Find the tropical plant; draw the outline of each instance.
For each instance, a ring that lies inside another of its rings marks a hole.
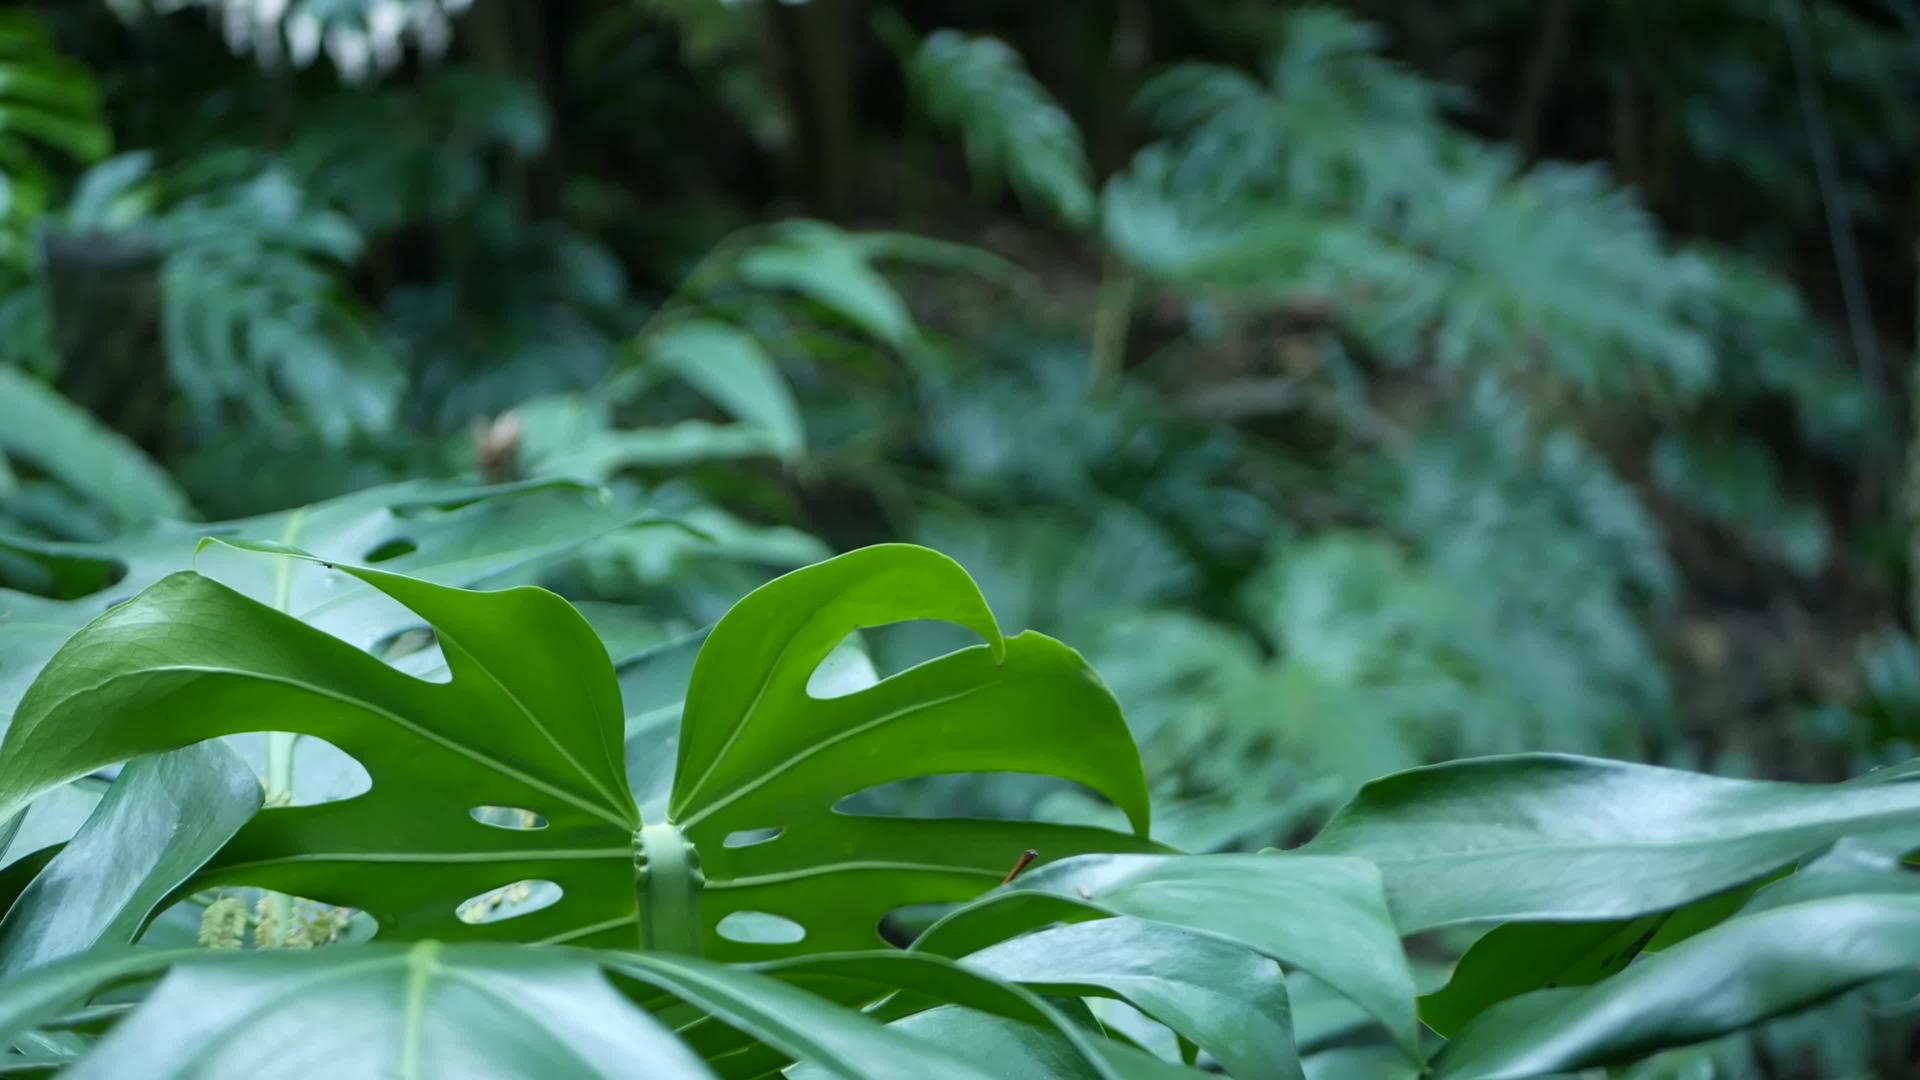
[[[32,225],[52,202],[52,173],[41,155],[46,150],[58,151],[70,161],[87,164],[106,156],[113,140],[100,111],[99,95],[91,70],[59,53],[45,25],[28,11],[0,12],[0,271],[19,272],[32,260]]]
[[[1187,1076],[1198,1052],[1235,1076],[1301,1075],[1283,969],[1308,973],[1359,1008],[1400,1073],[1430,1056],[1438,1075],[1527,1076],[1616,1062],[1737,1030],[1908,968],[1916,959],[1898,945],[1920,916],[1897,856],[1920,813],[1908,770],[1834,789],[1728,780],[1550,754],[1487,759],[1408,772],[1370,784],[1306,848],[1284,854],[1193,856],[1156,852],[1139,763],[1113,700],[1074,652],[1031,632],[1006,638],[962,570],[930,550],[883,545],[785,576],[749,596],[712,630],[691,670],[662,818],[643,820],[624,760],[621,688],[600,639],[564,601],[537,588],[475,593],[362,566],[329,564],[431,624],[445,667],[396,666],[193,571],[168,576],[88,626],[45,665],[0,747],[0,806],[10,818],[72,778],[135,757],[70,844],[8,865],[0,957],[13,971],[0,1003],[15,1065],[144,1070],[228,1069],[285,1045],[267,1034],[297,1013],[314,1038],[283,1074],[355,1068],[498,1073],[546,1066],[615,1074],[643,1062],[667,1075],[754,1075],[798,1060],[841,1074]],[[123,947],[168,900],[251,883],[364,910],[377,926],[375,944],[227,955]],[[1024,822],[872,817],[834,809],[862,788],[937,772],[1009,769],[1076,779],[1120,808],[1130,833]],[[261,809],[259,790],[217,738],[269,723],[335,744],[367,768],[372,787],[339,801]],[[825,696],[814,671],[851,627],[916,618],[953,620],[984,642],[873,684]],[[1418,1000],[1401,935],[1493,921],[1443,990]],[[1176,1036],[1162,1059],[1092,1021],[1086,1001],[1127,1003]],[[882,916],[926,903],[960,904],[903,951],[883,946]],[[552,886],[465,918],[468,901],[531,879]],[[152,985],[131,1014],[87,1007],[105,989]],[[274,543],[234,542],[274,566],[311,558]],[[1448,1038],[1435,1057],[1418,1023]]]
[[[942,29],[924,38],[905,59],[906,77],[917,107],[937,124],[958,130],[976,189],[991,194],[1007,183],[1022,201],[1076,228],[1093,221],[1095,200],[1079,128],[1047,91],[1027,73],[1020,55],[1002,41]]]

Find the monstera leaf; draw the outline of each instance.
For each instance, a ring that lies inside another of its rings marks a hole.
[[[578,484],[551,481],[503,486],[414,482],[367,490],[311,506],[244,520],[206,524],[163,523],[145,531],[98,544],[49,543],[0,537],[0,723],[5,720],[36,673],[68,637],[104,611],[173,572],[192,566],[202,537],[273,541],[298,546],[325,559],[368,563],[443,584],[469,586],[525,575],[593,538],[634,520],[638,513]],[[351,580],[264,559],[227,560],[201,568],[237,589],[362,646],[371,646],[420,621],[372,590],[347,587]]]
[[[426,942],[407,947],[378,946],[299,953],[218,954],[154,951],[91,954],[11,980],[0,994],[0,1041],[51,1020],[116,981],[165,972],[155,991],[70,1070],[76,1077],[270,1074],[277,1077],[394,1076],[566,1076],[710,1078],[720,1074],[703,1062],[700,1048],[636,1005],[635,997],[654,1007],[690,1006],[782,1065],[794,1060],[815,1061],[846,1077],[906,1076],[984,1080],[987,1075],[953,1054],[769,977],[683,957],[601,955],[574,949],[538,950]]]
[[[998,884],[1026,848],[1050,859],[1096,850],[1148,849],[1145,840],[1116,846],[1114,833],[1067,826],[998,821],[934,821],[855,816],[835,811],[836,802],[863,789],[916,776],[973,772],[1016,772],[1061,777],[1084,785],[1120,806],[1138,837],[1147,835],[1150,811],[1140,762],[1116,703],[1081,657],[1058,642],[1031,632],[1004,639],[978,590],[958,565],[924,549],[892,545],[866,549],[776,580],[742,600],[717,624],[699,656],[689,685],[667,818],[676,833],[699,848],[706,914],[719,918],[740,910],[768,913],[800,924],[809,950],[871,946],[878,921],[897,906],[970,899]],[[972,630],[987,642],[911,669],[866,690],[823,701],[807,691],[813,672],[851,630],[905,620],[943,620]],[[762,842],[732,847],[727,838],[772,829],[779,833]]]
[[[1048,860],[1094,850],[1147,850],[1148,803],[1139,761],[1114,701],[1076,653],[1037,634],[1003,638],[979,593],[958,565],[930,550],[892,544],[855,552],[780,578],[744,599],[711,632],[693,669],[666,821],[642,822],[626,780],[621,695],[605,649],[585,620],[559,596],[531,587],[476,593],[368,567],[337,566],[432,627],[449,668],[446,682],[422,680],[284,612],[193,571],[171,575],[99,618],[62,648],[27,694],[0,749],[0,821],[48,789],[116,761],[264,728],[321,737],[360,761],[372,789],[346,800],[262,811],[185,888],[248,884],[369,912],[384,939],[504,940],[651,947],[750,959],[877,945],[880,918],[905,905],[969,900],[995,886],[1026,848]],[[835,803],[869,787],[918,776],[973,771],[1036,773],[1077,781],[1117,803],[1137,834],[1020,822],[921,821],[840,814]],[[812,672],[856,626],[939,618],[973,629],[986,641],[838,698],[809,695]],[[521,881],[551,882],[559,899],[494,921],[467,922],[458,915],[466,901]],[[729,940],[722,922],[738,911],[787,920],[799,931],[781,942]]]

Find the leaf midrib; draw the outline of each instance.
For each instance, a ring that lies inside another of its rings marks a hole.
[[[115,676],[64,696],[62,702],[72,702],[104,691],[109,687],[128,678],[144,678],[163,673],[224,677],[274,684],[334,701],[382,719],[418,737],[455,753],[499,774],[554,797],[625,832],[631,829],[631,824],[619,816],[610,814],[596,804],[566,791],[371,702],[293,678],[223,667],[175,664],[146,667],[134,672]],[[421,684],[432,689],[439,684]]]
[[[1007,686],[1009,680],[997,680],[974,685],[958,692],[931,699],[924,699],[849,728],[800,749],[761,773],[741,783],[719,798],[709,803],[679,824],[683,830],[691,830],[701,821],[776,779],[806,760],[839,744],[918,712],[948,704],[987,690]]]

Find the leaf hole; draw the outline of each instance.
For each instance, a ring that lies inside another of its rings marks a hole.
[[[742,910],[732,912],[721,919],[715,928],[720,936],[730,941],[748,944],[792,944],[805,940],[805,928],[793,920],[766,912]]]
[[[419,545],[410,539],[402,537],[396,537],[383,542],[367,552],[363,557],[364,561],[370,564],[375,564],[389,561],[417,551]]]
[[[891,676],[957,651],[982,645],[982,639],[971,630],[952,623],[936,620],[909,620],[866,629],[863,634],[874,667],[881,677]]]
[[[125,563],[114,557],[71,554],[56,554],[23,542],[19,545],[0,537],[0,586],[53,600],[77,600],[112,587],[124,579],[128,571]]]
[[[143,947],[169,949],[209,946],[216,951],[300,949],[366,943],[378,933],[378,921],[364,911],[298,896],[278,897],[259,888],[225,888],[184,898],[159,912],[144,929],[137,943]]]
[[[355,758],[328,741],[314,735],[292,734],[291,790],[283,801],[270,802],[269,806],[308,806],[347,800],[366,793],[372,789],[371,778],[364,766]],[[226,741],[263,779],[268,776],[268,747],[274,733],[257,732],[229,736]]]
[[[395,670],[424,682],[439,684],[450,683],[451,677],[444,654],[438,644],[437,635],[430,627],[412,627],[395,633],[377,643],[371,652]]]
[[[487,826],[516,831],[530,831],[543,829],[548,826],[548,820],[536,812],[520,808],[489,805],[481,805],[470,808],[469,813],[473,820]]]
[[[810,675],[806,688],[807,696],[817,700],[829,700],[847,696],[871,687],[880,679],[865,646],[861,631],[851,631],[818,665]]]
[[[456,910],[461,921],[473,925],[499,922],[535,913],[556,903],[563,897],[563,890],[557,883],[543,879],[529,879],[511,883],[475,896],[459,904]]]
[[[723,848],[743,848],[766,843],[775,839],[783,833],[784,827],[765,827],[739,830],[729,833],[723,840]]]

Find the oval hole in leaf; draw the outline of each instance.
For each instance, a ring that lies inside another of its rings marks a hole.
[[[841,641],[820,663],[810,675],[806,688],[807,696],[817,700],[827,700],[847,696],[870,687],[879,681],[879,677],[859,631],[854,631]]]
[[[255,948],[306,947],[366,943],[378,932],[378,921],[362,910],[344,908],[297,896],[287,897],[291,920],[288,931],[291,940],[284,946],[273,945],[271,937],[262,945],[262,911],[272,912],[271,905],[263,902],[268,893],[254,888],[220,889],[215,894],[184,898],[160,911],[142,932],[137,944],[145,948],[191,948],[200,944],[203,931],[216,943],[216,951],[241,947]],[[208,913],[213,901],[223,902],[213,915]]]
[[[750,944],[792,944],[803,940],[806,935],[804,927],[791,919],[765,912],[743,910],[729,913],[716,925],[716,931],[727,940]]]
[[[486,805],[470,807],[469,813],[474,820],[482,824],[503,829],[525,831],[545,829],[549,822],[541,815],[533,811],[520,808]]]
[[[723,848],[742,848],[770,842],[778,837],[784,830],[782,826],[751,829],[737,830],[728,834],[723,840]]]
[[[346,800],[368,792],[372,787],[370,775],[358,760],[324,739],[303,734],[294,736],[293,749],[292,800],[282,805],[307,806]],[[226,737],[228,744],[262,777],[267,775],[266,762],[269,733],[245,733]]]
[[[459,918],[470,925],[498,922],[530,914],[551,906],[562,898],[563,890],[557,883],[543,879],[531,879],[511,883],[478,895],[461,903],[457,908]]]
[[[961,649],[983,645],[981,639],[971,631],[957,625],[937,620],[909,620],[865,629],[861,632],[875,668],[884,678]]]
[[[396,670],[425,682],[443,684],[451,682],[451,675],[432,628],[415,627],[397,632],[376,644],[372,652]]]
[[[375,564],[385,562],[418,551],[418,543],[403,537],[397,537],[388,540],[369,550],[363,557],[364,563]]]

